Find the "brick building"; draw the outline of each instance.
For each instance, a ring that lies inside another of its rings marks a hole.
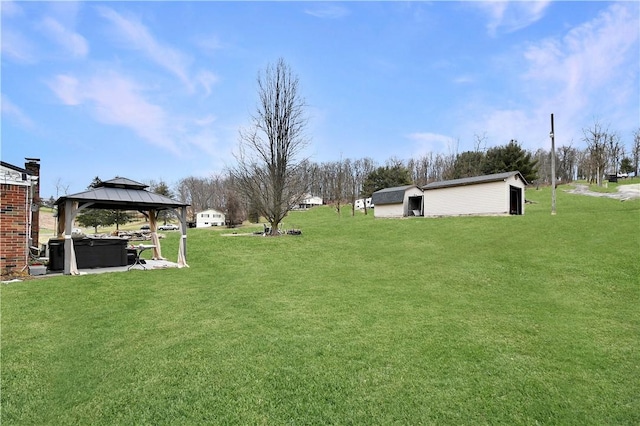
[[[4,276],[24,272],[28,263],[28,252],[30,246],[38,246],[39,233],[38,214],[39,200],[39,176],[40,168],[39,159],[27,158],[24,169],[4,162],[0,162],[0,271]]]

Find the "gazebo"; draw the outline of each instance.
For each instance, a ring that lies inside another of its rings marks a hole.
[[[158,194],[147,191],[148,186],[126,178],[117,177],[111,180],[103,181],[87,191],[61,197],[55,202],[58,210],[58,224],[57,235],[60,239],[64,236],[64,250],[67,254],[64,259],[64,275],[78,274],[72,236],[72,228],[73,220],[79,212],[86,208],[97,209],[130,210],[137,210],[148,216],[153,246],[153,258],[162,259],[160,242],[157,233],[157,213],[162,210],[169,210],[174,212],[180,222],[181,236],[178,254],[178,267],[186,267],[186,235],[187,226],[186,217],[186,210],[189,205]]]

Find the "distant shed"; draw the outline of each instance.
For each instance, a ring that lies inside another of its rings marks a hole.
[[[374,212],[374,217],[395,218],[410,216],[422,216],[423,192],[420,188],[415,185],[402,186],[382,189],[373,193],[371,199],[371,204],[375,205]]]
[[[524,192],[527,182],[519,171],[502,173],[430,183],[422,188],[424,192],[424,216],[450,216],[473,215],[520,215],[524,214],[525,197]]]

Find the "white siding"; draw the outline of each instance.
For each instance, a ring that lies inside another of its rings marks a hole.
[[[374,217],[395,218],[399,218],[403,217],[403,205],[399,203],[395,204],[376,205],[374,209]]]
[[[524,214],[524,183],[519,179],[512,177],[506,181],[491,182],[462,186],[441,188],[424,191],[424,216],[476,215],[494,215],[509,214],[510,208],[510,186],[523,189],[521,208]]]
[[[196,215],[196,227],[199,228],[203,227],[220,226],[224,226],[225,222],[225,215],[221,212],[212,209],[201,212]]]

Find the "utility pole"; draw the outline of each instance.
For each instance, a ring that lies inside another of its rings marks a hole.
[[[554,122],[554,116],[552,112],[551,117],[551,130],[550,134],[551,142],[551,164],[552,198],[551,203],[552,205],[551,210],[551,214],[556,216],[556,187],[555,164],[555,145]]]

